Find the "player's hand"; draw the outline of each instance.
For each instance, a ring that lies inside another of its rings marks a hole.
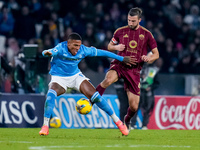
[[[52,53],[48,51],[47,51],[43,53],[45,54],[43,55],[48,56],[52,56]]]
[[[123,51],[125,49],[125,45],[123,44],[120,44],[116,45],[116,50],[121,51]]]
[[[141,61],[148,62],[150,61],[150,57],[145,55],[142,55],[141,59],[143,60]]]
[[[136,56],[124,56],[123,62],[130,66],[132,65],[136,65],[138,62],[137,58],[134,57]]]

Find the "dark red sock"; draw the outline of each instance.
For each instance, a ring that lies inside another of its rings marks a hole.
[[[130,122],[131,118],[135,115],[136,111],[134,113],[130,108],[130,106],[127,111],[127,114],[125,118],[125,122]]]
[[[96,88],[96,89],[99,93],[101,96],[102,96],[105,91],[106,88],[104,88],[99,84]]]

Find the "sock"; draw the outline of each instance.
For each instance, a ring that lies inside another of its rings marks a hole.
[[[99,84],[96,88],[96,89],[99,93],[101,96],[102,96],[105,91],[106,88],[104,88]]]
[[[55,91],[51,89],[49,91],[48,89],[47,97],[45,102],[44,113],[44,117],[49,118],[50,118],[55,104],[55,100],[57,96],[57,95],[56,91]]]
[[[99,93],[100,92],[95,92],[91,98],[92,103],[93,102],[100,108],[104,111],[110,116],[114,114],[113,110],[111,108],[105,99],[103,98],[102,97]]]
[[[120,120],[116,115],[114,112],[113,115],[109,116],[114,120],[112,121],[116,122]]]
[[[125,122],[130,122],[131,118],[134,116],[137,111],[133,112],[130,108],[130,106],[127,111],[126,117],[125,118]]]
[[[49,128],[49,122],[50,118],[44,117],[44,121],[43,126],[47,125]]]

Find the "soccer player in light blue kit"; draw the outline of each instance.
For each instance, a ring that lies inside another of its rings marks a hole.
[[[79,62],[86,57],[101,56],[111,57],[127,64],[135,64],[135,58],[129,56],[123,57],[107,51],[98,49],[94,47],[87,47],[82,44],[82,39],[80,35],[76,33],[71,33],[66,41],[58,44],[55,48],[43,51],[42,54],[45,56],[52,56],[51,65],[50,76],[51,74],[51,80],[49,84],[49,89],[46,98],[44,110],[44,122],[41,131],[38,133],[41,135],[49,135],[49,120],[53,110],[55,104],[55,100],[58,95],[64,94],[67,88],[73,88],[79,91],[83,94],[100,108],[106,112],[113,120],[123,135],[128,135],[128,131],[126,125],[124,125],[122,121],[118,118],[109,105],[105,99],[101,97],[101,96],[96,90],[94,86],[88,81],[89,79],[84,76],[78,67]]]

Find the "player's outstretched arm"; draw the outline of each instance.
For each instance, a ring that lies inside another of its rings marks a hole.
[[[42,55],[43,53],[43,56],[52,56],[52,53],[49,51],[43,51]]]
[[[104,50],[102,50],[98,49],[97,52],[97,56],[103,56],[108,57],[119,60],[119,61],[124,62],[127,64],[131,64],[135,65],[137,63],[137,59],[133,56],[124,56],[126,57],[120,56],[118,55],[108,51]]]
[[[58,51],[57,49],[47,49],[49,50],[44,50],[42,53],[42,55],[48,57],[49,56],[53,56],[57,55]]]
[[[122,62],[124,58],[124,57],[118,55],[111,52],[105,50],[97,49],[97,55],[95,56],[102,56],[109,57],[115,59],[116,59]]]

